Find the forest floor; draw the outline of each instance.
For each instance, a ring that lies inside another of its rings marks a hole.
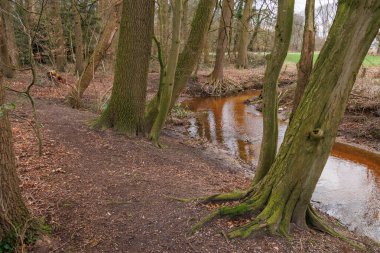
[[[358,251],[339,239],[314,231],[305,231],[292,227],[292,238],[273,237],[260,233],[243,240],[238,238],[228,242],[220,233],[247,221],[245,220],[220,220],[212,223],[193,235],[189,233],[191,226],[216,206],[212,205],[199,205],[175,201],[170,197],[195,197],[213,194],[249,186],[249,180],[244,173],[236,168],[233,162],[211,156],[190,140],[179,134],[176,127],[169,125],[164,132],[162,141],[167,147],[160,150],[143,138],[129,138],[111,131],[95,131],[89,127],[89,122],[97,117],[102,99],[112,83],[112,77],[100,73],[95,79],[85,98],[86,108],[79,110],[70,109],[63,101],[69,87],[63,84],[56,86],[41,75],[42,86],[33,87],[33,95],[36,99],[39,121],[42,125],[43,143],[43,155],[38,157],[35,136],[30,125],[30,107],[24,98],[10,94],[10,101],[17,103],[11,117],[14,133],[16,157],[24,195],[30,209],[36,217],[43,219],[52,229],[51,233],[42,237],[28,249],[32,252],[211,252],[354,252]],[[367,244],[369,252],[380,252],[380,248],[366,238],[355,235],[341,228],[342,233]],[[30,78],[25,75],[9,81],[8,85],[18,89],[26,86]],[[148,92],[152,94],[159,75],[155,73],[150,75],[151,85]],[[67,84],[73,84],[74,76],[64,76]]]

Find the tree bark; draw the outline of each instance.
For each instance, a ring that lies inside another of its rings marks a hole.
[[[233,0],[223,0],[222,9],[222,15],[220,19],[218,34],[217,44],[216,49],[216,55],[214,68],[210,76],[210,83],[215,86],[219,86],[223,79],[223,69],[226,47],[227,49],[228,41],[231,27],[233,4]]]
[[[240,193],[215,195],[209,198],[214,200],[239,199],[245,199],[240,205],[222,207],[200,223],[201,225],[215,217],[229,215],[241,215],[245,213],[259,212],[258,216],[249,223],[229,233],[229,237],[246,237],[254,231],[266,228],[270,231],[276,233],[288,234],[290,221],[301,227],[311,226],[336,236],[340,236],[321,220],[316,213],[309,205],[312,195],[332,148],[340,121],[344,113],[350,93],[361,65],[380,27],[380,2],[376,0],[343,0],[338,2],[338,11],[326,42],[320,54],[299,106],[287,130],[281,147],[275,161],[266,175],[246,192]]]
[[[202,50],[212,17],[212,12],[215,5],[215,1],[207,0],[200,0],[192,22],[189,37],[183,50],[179,56],[176,70],[173,90],[170,108],[172,108],[186,84],[194,68],[201,56]],[[147,131],[149,132],[158,113],[158,97],[156,94],[149,102],[146,108],[145,117]]]
[[[253,0],[246,0],[241,21],[241,30],[239,38],[238,53],[237,61],[236,66],[238,68],[247,68],[248,66],[248,54],[247,52],[249,40],[249,24],[251,13],[253,2]]]
[[[188,38],[188,33],[189,27],[188,29],[189,4],[189,0],[184,0],[183,3],[183,7],[181,23],[182,28],[181,29],[181,39],[182,45],[183,47]]]
[[[278,6],[274,46],[268,60],[264,77],[264,84],[262,93],[263,97],[263,137],[261,145],[259,160],[254,179],[254,183],[261,180],[270,168],[275,158],[277,150],[278,132],[278,120],[277,116],[278,110],[278,88],[277,83],[280,72],[288,51],[291,36],[294,10],[294,0],[279,0]]]
[[[20,182],[16,173],[16,168],[15,157],[13,149],[12,133],[7,111],[4,107],[5,102],[4,93],[4,89],[2,81],[2,74],[0,70],[0,183],[0,244],[5,238],[15,236],[17,233],[16,229],[24,229],[27,221],[29,218],[29,213],[24,203],[19,186]]]
[[[303,43],[300,60],[298,64],[297,63],[298,71],[297,84],[294,98],[293,102],[293,106],[291,114],[290,121],[293,117],[306,87],[309,81],[313,66],[313,60],[315,44],[315,23],[314,19],[315,5],[315,0],[307,0],[305,10],[305,22],[303,38]]]
[[[16,39],[15,37],[13,21],[14,19],[12,15],[11,15],[13,11],[13,8],[10,1],[6,0],[0,0],[0,8],[3,10],[2,14],[4,19],[3,21],[5,26],[6,37],[8,46],[9,54],[11,61],[12,66],[17,67],[19,66],[19,60],[18,47],[16,43]]]
[[[56,66],[58,71],[63,72],[65,71],[65,67],[67,62],[66,47],[61,16],[61,7],[60,0],[49,0],[50,6],[50,14],[51,36],[50,38],[53,46],[52,51],[52,56],[55,61]]]
[[[79,79],[76,83],[71,89],[69,93],[66,98],[69,104],[74,108],[80,107],[81,99],[84,93],[89,86],[100,63],[107,53],[107,51],[110,47],[119,27],[120,19],[120,4],[116,4],[113,8],[101,34],[98,42],[92,54],[88,60],[86,65]]]
[[[72,5],[72,9],[74,18],[74,23],[75,43],[75,71],[79,76],[82,74],[84,67],[84,47],[83,40],[82,25],[80,11],[77,1],[78,0],[73,0],[71,1]]]
[[[5,16],[3,12],[1,12],[0,15],[0,64],[0,68],[1,70],[7,78],[13,78],[15,73],[15,67],[12,63],[12,61],[9,48],[9,41],[7,37]]]
[[[162,50],[162,56],[165,63],[166,63],[168,55],[169,41],[169,28],[168,24],[169,20],[169,14],[168,16],[169,11],[169,7],[168,0],[159,0],[159,9],[160,37],[160,42]]]
[[[118,47],[115,70],[114,82],[109,104],[96,123],[96,127],[110,127],[117,131],[132,136],[138,135],[144,132],[144,112],[146,97],[147,80],[154,25],[154,0],[143,0],[139,1],[131,0],[124,0],[123,4]]]
[[[158,109],[158,113],[156,118],[150,131],[149,138],[158,146],[159,136],[161,131],[163,127],[169,111],[171,101],[176,70],[180,45],[181,20],[182,4],[182,0],[175,0],[173,3],[172,33],[171,47],[169,54],[168,62],[167,66],[163,66],[163,62],[161,62],[162,66],[161,67],[160,87],[157,95],[159,102]]]

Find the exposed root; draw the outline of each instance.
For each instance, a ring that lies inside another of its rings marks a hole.
[[[225,193],[217,194],[209,196],[193,198],[182,198],[172,197],[168,196],[168,198],[176,200],[182,202],[190,202],[203,203],[203,204],[211,202],[219,202],[236,201],[244,199],[247,196],[248,192],[246,191],[236,191],[238,190],[227,193]]]
[[[348,243],[352,246],[360,250],[366,250],[366,247],[362,244],[341,234],[335,230],[325,222],[323,218],[309,205],[309,206],[306,213],[306,218],[309,225],[315,228],[332,236],[339,238],[344,241]]]
[[[201,90],[205,93],[210,96],[222,96],[226,95],[239,91],[243,90],[243,88],[241,84],[237,84],[232,82],[227,79],[220,79],[210,78],[210,80],[202,85]]]

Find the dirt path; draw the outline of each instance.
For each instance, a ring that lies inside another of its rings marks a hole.
[[[38,242],[31,251],[36,252],[211,252],[355,252],[351,247],[339,240],[320,233],[295,230],[293,240],[262,235],[251,236],[248,240],[235,240],[228,242],[219,234],[221,230],[231,228],[235,223],[227,220],[214,222],[193,236],[189,234],[190,227],[197,220],[208,213],[208,207],[174,201],[166,196],[186,197],[201,196],[247,186],[249,180],[222,161],[208,157],[205,152],[182,143],[179,138],[172,137],[175,133],[167,131],[163,141],[168,147],[164,149],[158,149],[144,139],[131,139],[110,131],[94,131],[88,127],[87,122],[97,116],[91,112],[75,110],[67,107],[59,100],[38,100],[38,111],[43,128],[45,149],[43,157],[36,157],[33,136],[26,124],[14,120],[15,140],[16,151],[23,190],[30,206],[36,216],[44,218],[53,230],[51,236]],[[26,109],[21,107],[18,113]]]

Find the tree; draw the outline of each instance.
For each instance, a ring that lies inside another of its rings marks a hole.
[[[159,0],[159,22],[160,40],[162,55],[164,62],[166,62],[167,61],[169,44],[169,27],[168,23],[169,17],[169,7],[168,0]]]
[[[297,82],[297,86],[295,92],[295,96],[293,102],[293,106],[290,118],[291,120],[297,108],[303,94],[306,86],[309,81],[310,76],[312,71],[313,64],[313,60],[315,44],[315,24],[314,20],[315,4],[315,0],[307,0],[305,10],[305,21],[303,37],[303,43],[300,60],[297,65],[298,69]]]
[[[65,37],[64,37],[62,21],[61,16],[61,7],[60,0],[49,0],[50,8],[50,23],[51,31],[50,40],[52,43],[53,48],[52,49],[52,56],[55,62],[58,71],[64,72],[67,61],[66,59],[67,57],[66,52]]]
[[[236,66],[238,68],[247,68],[248,66],[248,56],[247,52],[249,40],[249,23],[251,15],[253,0],[246,0],[245,3],[243,13],[241,20],[241,29],[239,39],[238,52],[238,56]]]
[[[216,195],[204,200],[241,200],[240,204],[220,208],[195,226],[195,230],[214,217],[240,215],[247,213],[254,213],[258,215],[247,224],[229,233],[229,237],[246,237],[254,231],[266,228],[274,233],[288,234],[290,222],[292,222],[303,228],[310,226],[329,233],[336,236],[340,236],[327,225],[309,205],[311,197],[325,165],[333,145],[339,124],[345,110],[350,93],[361,65],[380,26],[380,1],[374,0],[343,0],[338,3],[337,14],[325,44],[317,61],[299,106],[285,134],[284,140],[273,164],[267,173],[247,191]],[[279,1],[280,5],[284,5],[286,1]]]
[[[283,0],[278,2],[277,19],[274,45],[267,64],[264,77],[264,84],[262,93],[263,99],[263,136],[261,146],[259,159],[254,180],[254,182],[260,181],[270,168],[275,158],[277,149],[278,133],[277,115],[278,105],[278,89],[277,82],[281,69],[286,57],[289,47],[292,29],[294,8],[294,0]]]
[[[210,80],[209,82],[213,87],[214,93],[221,92],[223,79],[223,66],[225,55],[225,51],[227,47],[228,43],[228,38],[230,33],[231,25],[233,10],[233,0],[223,0],[222,7],[221,16],[219,24],[218,36],[216,50],[216,55],[214,68],[210,75]]]
[[[6,0],[0,0],[0,4],[1,14],[3,18],[5,33],[4,36],[6,37],[9,53],[11,64],[13,67],[17,67],[19,62],[18,61],[19,57],[18,52],[18,47],[16,43],[16,40],[14,30],[13,20],[12,13],[13,9],[10,1]]]
[[[72,5],[72,10],[74,19],[74,23],[75,43],[75,72],[79,75],[81,75],[83,71],[84,65],[84,51],[83,46],[84,46],[83,42],[82,25],[81,19],[80,10],[78,6],[77,0],[73,0],[71,1]]]
[[[111,11],[109,14],[109,18],[106,22],[104,27],[94,51],[87,61],[86,65],[79,79],[76,83],[71,89],[69,93],[66,98],[68,102],[72,107],[77,108],[80,106],[80,101],[85,91],[89,86],[100,63],[105,56],[114,39],[114,38],[119,27],[120,16],[119,12],[120,6],[119,2],[113,6]]]
[[[5,239],[15,237],[25,226],[29,218],[29,213],[24,203],[19,186],[20,182],[16,173],[16,168],[15,157],[13,149],[12,133],[10,123],[8,119],[8,107],[5,101],[4,87],[2,81],[2,73],[0,70],[0,183],[0,244]]]
[[[212,12],[215,5],[215,1],[205,0],[199,0],[195,14],[192,21],[189,36],[183,50],[179,56],[176,70],[172,95],[170,103],[170,107],[171,109],[185,86],[201,55],[203,47],[212,17]],[[149,102],[146,108],[145,116],[146,130],[149,132],[158,114],[158,93]]]
[[[1,58],[0,66],[1,70],[7,78],[11,78],[14,77],[15,70],[14,67],[15,67],[12,63],[12,61],[9,48],[9,41],[7,37],[6,28],[5,14],[2,11],[0,14],[0,60]]]
[[[158,141],[161,129],[162,129],[169,111],[172,95],[176,69],[177,65],[180,46],[181,19],[182,5],[182,0],[175,0],[173,4],[172,33],[173,32],[170,51],[169,51],[167,67],[163,61],[160,48],[159,49],[159,56],[161,68],[161,72],[160,83],[158,94],[158,113],[153,124],[149,134],[149,138],[157,145],[159,145]]]
[[[124,0],[123,2],[119,40],[116,61],[114,80],[112,92],[108,106],[97,121],[95,127],[110,127],[120,132],[133,136],[144,133],[144,112],[146,97],[147,80],[153,32],[154,8],[154,0],[143,0],[139,1],[129,0]]]

